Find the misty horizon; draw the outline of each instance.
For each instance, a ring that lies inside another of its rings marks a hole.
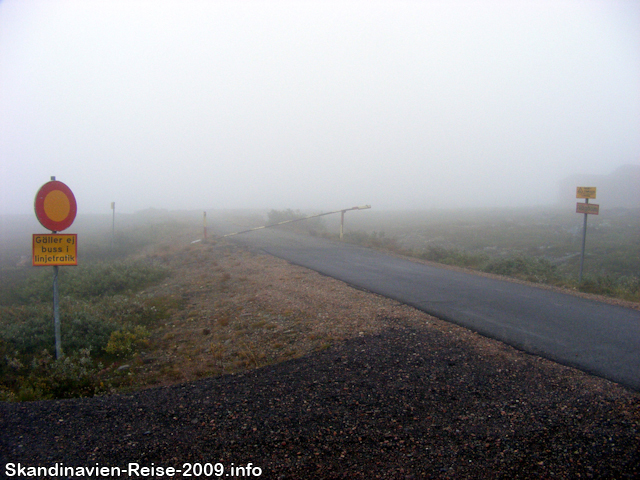
[[[0,214],[32,214],[34,194],[52,175],[69,186],[77,199],[79,214],[109,213],[111,201],[122,214],[153,208],[170,210],[227,209],[332,209],[368,204],[380,210],[513,207],[557,204],[563,196],[558,187],[570,176],[608,176],[624,165],[640,165],[640,3],[625,0],[512,3],[494,1],[414,2],[205,2],[191,1],[31,2],[7,0],[0,3]]]

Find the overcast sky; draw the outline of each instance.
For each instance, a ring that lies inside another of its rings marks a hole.
[[[144,209],[279,208],[331,210],[369,203],[376,209],[530,205],[556,202],[558,180],[575,173],[606,174],[623,164],[640,164],[640,1],[402,1],[364,2],[236,1],[68,1],[2,0],[0,10],[0,213],[31,213],[36,192],[53,175],[73,189],[80,213],[109,213],[112,200],[121,213]]]

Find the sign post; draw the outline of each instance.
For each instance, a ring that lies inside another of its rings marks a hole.
[[[112,216],[112,230],[111,247],[114,248],[115,242],[115,202],[111,202]]]
[[[59,266],[77,265],[77,234],[58,235],[57,232],[67,229],[75,219],[77,211],[77,206],[75,198],[71,190],[63,183],[58,181],[52,176],[50,181],[43,185],[36,194],[34,205],[35,214],[42,226],[52,231],[52,234],[32,234],[32,262],[34,266],[53,266],[53,304],[56,358],[60,359],[62,355],[58,284]]]
[[[576,194],[576,198],[581,198],[586,199],[584,203],[577,202],[576,207],[576,213],[584,213],[583,233],[581,254],[579,276],[579,283],[582,282],[584,259],[586,242],[587,220],[587,215],[592,214],[599,215],[599,205],[595,204],[589,204],[589,199],[596,199],[596,187],[577,187]]]
[[[203,238],[206,243],[207,238],[207,234],[206,215],[206,211],[204,211],[203,214]]]

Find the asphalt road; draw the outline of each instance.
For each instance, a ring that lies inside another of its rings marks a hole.
[[[272,228],[234,236],[228,239],[262,250],[267,253],[348,283],[353,286],[400,301],[439,318],[458,324],[521,349],[614,381],[640,392],[640,311],[616,306],[544,289],[423,264],[358,246],[298,235],[279,229]]]

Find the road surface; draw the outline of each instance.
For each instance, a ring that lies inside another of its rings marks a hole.
[[[302,266],[343,281],[353,286],[400,301],[439,318],[458,324],[521,349],[611,380],[640,391],[640,311],[616,306],[553,291],[421,263],[358,246],[299,235],[280,229],[272,228],[230,237],[228,239],[259,249],[297,265]],[[235,230],[227,225],[225,233]]]

